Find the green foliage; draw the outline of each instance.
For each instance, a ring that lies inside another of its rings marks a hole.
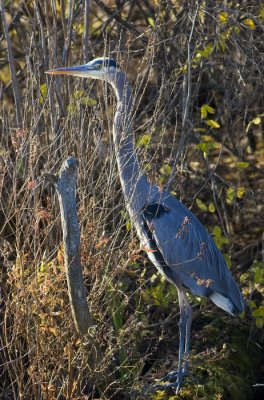
[[[251,19],[247,18],[242,21],[245,26],[252,30],[255,30],[256,28],[254,21]]]
[[[155,22],[153,18],[151,17],[147,17],[148,21],[150,26],[153,27],[155,26]]]
[[[207,120],[205,121],[207,125],[213,128],[213,129],[217,129],[220,128],[220,124],[216,121],[211,119],[209,120]]]
[[[216,225],[213,229],[214,240],[216,243],[219,249],[222,249],[224,245],[229,243],[229,239],[222,235],[222,232],[220,227]]]
[[[263,292],[264,282],[264,263],[259,261],[255,260],[252,265],[249,271],[241,275],[240,280],[243,283],[248,282],[250,278],[253,288],[259,293],[260,297]],[[255,319],[255,324],[258,329],[262,329],[264,325],[264,300],[259,304],[253,300],[249,300],[249,306],[252,311],[252,315]]]
[[[208,113],[211,114],[215,114],[215,109],[209,105],[207,104],[203,104],[201,108],[201,117],[202,119],[207,117]]]
[[[215,211],[215,207],[214,203],[210,202],[208,208],[209,212],[214,213]]]
[[[122,209],[120,213],[122,217],[125,221],[125,225],[126,229],[128,232],[131,231],[132,227],[132,223],[129,215],[128,212],[127,212],[123,210]]]
[[[158,281],[158,283],[142,291],[142,297],[145,302],[151,304],[155,303],[154,304],[159,307],[167,308],[169,304],[173,301],[174,301],[177,296],[177,291],[175,286],[167,282],[164,277],[161,277],[157,275],[153,275],[152,280]]]
[[[249,166],[249,162],[240,161],[235,163],[236,168],[240,169],[244,169],[248,167]]]
[[[117,59],[132,85],[135,98],[133,105],[134,133],[145,132],[137,138],[136,144],[140,149],[140,162],[152,182],[166,183],[175,159],[177,174],[169,189],[189,205],[194,197],[202,224],[213,227],[214,238],[220,248],[228,247],[227,264],[241,265],[247,270],[232,271],[240,280],[246,302],[250,299],[251,314],[246,310],[242,320],[229,317],[204,300],[200,303],[203,310],[193,325],[190,377],[186,377],[181,393],[176,396],[157,391],[153,399],[245,400],[250,398],[261,366],[259,348],[262,344],[264,267],[260,260],[263,221],[262,177],[260,171],[263,166],[263,93],[260,76],[263,64],[263,39],[259,33],[264,22],[264,6],[258,1],[246,2],[228,1],[228,8],[221,2],[187,2],[177,1],[79,2],[27,2],[5,1],[4,5],[21,103],[22,127],[18,126],[15,80],[10,74],[10,60],[4,31],[0,43],[1,72],[0,153],[1,237],[0,241],[1,283],[4,299],[0,317],[0,338],[1,390],[9,400],[22,397],[28,400],[43,398],[81,399],[89,377],[91,399],[142,399],[146,385],[162,376],[177,363],[176,345],[178,340],[177,319],[169,317],[165,327],[160,323],[159,306],[165,318],[172,313],[172,304],[177,298],[175,287],[151,272],[141,251],[128,214],[119,210],[125,210],[110,133],[116,101],[110,85],[85,80],[44,75],[44,68],[80,64],[95,56],[108,55]],[[98,371],[92,371],[89,362],[91,342],[77,337],[70,309],[63,262],[56,254],[62,239],[57,200],[52,189],[42,184],[42,171],[49,170],[56,173],[64,158],[73,153],[79,162],[78,190],[79,216],[82,228],[81,253],[89,307],[96,321],[92,334],[95,347],[101,348],[105,357]],[[218,212],[229,235],[229,243],[218,225]],[[39,217],[41,209],[48,209],[50,218]],[[176,161],[177,143],[182,143],[181,153]],[[100,379],[109,375],[109,381],[101,386]],[[90,3],[87,22],[84,7]],[[103,128],[98,138],[98,120]],[[146,376],[141,371],[152,364]]]
[[[206,158],[207,158],[210,151],[211,150],[215,149],[215,143],[213,142],[202,142],[197,144],[197,148],[203,152],[203,157]]]
[[[255,323],[257,328],[262,329],[264,325],[264,305],[257,306],[255,302],[253,301],[251,301],[250,304],[250,306],[252,310],[252,315],[255,319]]]
[[[229,14],[227,12],[223,11],[219,14],[218,19],[219,17],[219,22],[224,25],[227,23],[229,16]]]
[[[251,120],[248,124],[246,128],[246,132],[250,131],[248,130],[253,126],[251,125],[256,125],[256,126],[260,125],[263,117],[264,117],[264,113],[261,114]]]
[[[233,187],[229,187],[228,189],[227,187],[226,194],[226,203],[230,205],[233,201],[235,197],[235,189]]]
[[[196,57],[198,58],[205,57],[203,58],[208,58],[212,53],[214,49],[214,47],[213,43],[210,43],[208,44],[201,49],[199,50],[197,50]]]
[[[143,134],[139,136],[136,143],[136,147],[143,147],[148,148],[149,145],[151,140],[151,135],[149,134]]]
[[[236,198],[241,199],[245,196],[246,191],[245,187],[242,186],[237,188],[229,186],[226,190],[226,203],[229,205],[231,205],[234,201]]]
[[[74,93],[72,98],[70,102],[67,107],[67,110],[70,115],[72,115],[79,110],[79,106],[88,106],[92,107],[96,105],[97,104],[97,100],[94,99],[87,96],[83,90],[76,90]]]
[[[47,85],[48,84],[44,83],[40,85],[40,92],[41,96],[39,101],[41,106],[42,104],[43,106],[43,104],[46,98],[47,94]]]
[[[252,264],[251,270],[253,271],[254,275],[254,283],[257,285],[264,285],[264,262],[254,261],[253,266]]]
[[[168,176],[170,175],[172,171],[172,167],[168,164],[167,163],[163,163],[159,171],[162,175]]]
[[[195,199],[197,200],[195,200],[198,207],[203,211],[207,211],[207,207],[206,205],[201,199],[197,198]]]

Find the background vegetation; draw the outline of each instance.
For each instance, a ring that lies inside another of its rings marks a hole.
[[[262,130],[264,119],[263,42],[264,4],[257,0],[226,1],[144,0],[85,0],[22,0],[1,0],[0,53],[1,79],[0,154],[0,263],[1,267],[0,362],[0,399],[205,399],[238,399],[263,398],[263,387],[255,385],[263,383],[264,270],[263,257],[263,143]],[[234,319],[205,300],[191,297],[194,310],[191,362],[191,372],[180,394],[158,392],[151,395],[149,386],[177,364],[178,328],[178,308],[175,287],[162,280],[141,249],[125,210],[114,156],[111,129],[115,103],[111,89],[102,83],[62,77],[51,78],[43,73],[53,67],[82,63],[101,55],[113,56],[126,72],[134,90],[135,139],[142,167],[151,179],[162,186],[171,178],[170,190],[195,213],[213,235],[242,289],[247,306],[244,316]],[[79,161],[78,203],[82,234],[82,257],[89,307],[97,323],[94,329],[95,344],[105,355],[96,372],[89,365],[90,345],[78,339],[70,312],[64,268],[59,209],[54,189],[45,184],[42,178],[42,171],[58,172],[63,160],[72,153]]]

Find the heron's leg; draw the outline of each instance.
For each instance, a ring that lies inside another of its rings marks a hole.
[[[178,371],[172,371],[162,378],[163,381],[170,381],[170,384],[163,385],[164,389],[168,387],[176,387],[178,394],[184,375],[187,374],[189,362],[190,335],[191,330],[192,316],[192,309],[190,305],[184,292],[183,288],[178,288],[179,304],[180,309],[179,332],[179,346]]]
[[[179,341],[178,362],[178,368],[179,369],[170,371],[169,373],[162,378],[160,379],[163,381],[178,382],[182,383],[183,371],[183,364],[184,350],[186,339],[186,317],[184,308],[179,295],[180,314],[179,325]],[[166,385],[164,385],[164,387],[169,387]]]
[[[184,357],[183,370],[182,368],[183,375],[186,375],[188,371],[189,364],[190,344],[191,327],[192,323],[192,308],[190,305],[184,292],[182,292],[184,299],[184,304],[186,320],[186,327],[185,340]]]

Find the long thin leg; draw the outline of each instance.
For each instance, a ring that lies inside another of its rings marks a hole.
[[[184,357],[185,357],[186,334],[187,328],[186,330],[187,324],[187,318],[185,304],[186,297],[182,289],[178,287],[179,304],[180,310],[179,331],[179,347],[178,366],[177,387],[177,392],[182,382],[183,376],[183,371],[185,363]]]
[[[191,327],[192,323],[192,308],[189,303],[186,297],[185,293],[184,292],[185,302],[186,322],[186,327],[185,346],[184,354],[185,362],[183,368],[183,374],[186,375],[188,371],[189,362],[190,346]]]
[[[165,381],[167,380],[172,383],[159,386],[164,389],[170,387],[176,387],[176,392],[178,393],[180,389],[184,375],[186,375],[188,370],[189,360],[190,337],[192,318],[192,309],[188,301],[183,288],[179,287],[178,289],[179,303],[180,310],[179,331],[179,346],[178,371],[172,371],[163,378],[161,379]]]

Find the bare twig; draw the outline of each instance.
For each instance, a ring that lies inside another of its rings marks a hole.
[[[69,14],[67,21],[68,21],[68,25],[67,36],[65,41],[63,50],[62,55],[62,63],[63,65],[67,65],[68,63],[69,52],[70,48],[72,31],[73,14],[73,10],[74,2],[71,0],[69,1],[68,12],[68,16]]]
[[[138,37],[140,36],[142,42],[147,43],[148,41],[145,35],[141,35],[141,33],[131,24],[125,20],[122,20],[120,16],[118,14],[118,10],[114,12],[112,12],[110,8],[105,5],[101,0],[95,0],[95,1],[101,9],[103,9],[109,16],[114,18],[118,24],[121,24],[121,26],[125,27],[132,33]]]
[[[192,25],[190,35],[188,41],[188,45],[187,49],[188,53],[187,66],[187,74],[184,75],[183,88],[184,93],[183,100],[183,112],[182,127],[182,131],[178,148],[169,179],[166,185],[166,189],[169,190],[169,187],[175,175],[177,168],[177,164],[179,159],[183,153],[186,140],[187,136],[186,128],[189,117],[191,97],[192,90],[191,86],[192,82],[191,83],[192,75],[192,58],[193,56],[192,45],[194,29],[199,8],[199,2],[197,1],[195,10],[194,14],[192,18]]]
[[[84,23],[83,42],[83,59],[84,63],[87,63],[89,58],[89,34],[90,22],[89,24],[90,16],[90,0],[85,0],[84,3],[85,7],[84,12]]]
[[[22,127],[22,110],[21,99],[19,91],[18,81],[17,79],[15,65],[15,61],[13,55],[11,43],[8,31],[3,3],[3,0],[0,0],[0,7],[2,19],[2,23],[5,36],[7,45],[8,61],[9,61],[11,76],[13,87],[13,91],[16,109],[16,122],[18,126],[18,127]]]

